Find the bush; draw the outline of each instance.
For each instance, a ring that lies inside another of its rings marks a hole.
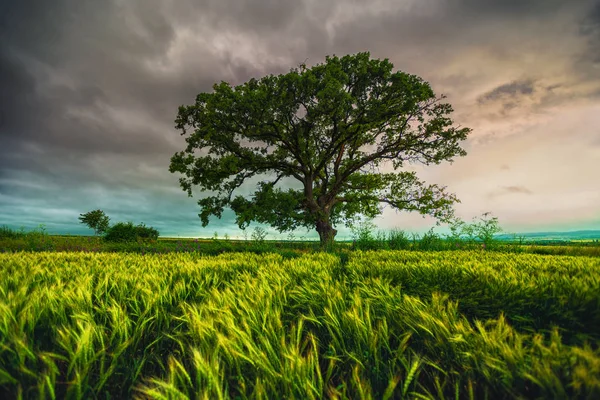
[[[438,234],[434,232],[433,228],[432,228],[422,236],[419,241],[418,245],[420,250],[426,251],[433,250],[443,250],[443,242],[441,238]]]
[[[19,232],[10,228],[10,227],[4,225],[0,227],[0,239],[16,239],[21,238],[26,236],[25,232]]]
[[[369,220],[365,220],[351,227],[352,232],[353,236],[353,249],[365,251],[366,250],[376,250],[378,247],[378,242],[376,237],[374,236],[373,231],[376,227],[374,223]]]
[[[132,222],[122,223],[124,222],[119,222],[108,229],[104,238],[107,242],[136,242],[140,240],[156,240],[160,233],[154,228],[146,226],[142,224],[135,226]]]
[[[491,213],[487,212],[480,217],[478,222],[474,224],[474,228],[476,233],[479,240],[483,242],[486,248],[488,248],[495,244],[494,235],[502,232],[502,230],[499,226],[498,219],[497,217],[490,217]]]
[[[502,232],[497,217],[492,217],[490,212],[485,212],[478,218],[473,218],[473,223],[467,223],[458,219],[451,220],[450,227],[451,234],[447,236],[448,241],[455,247],[465,240],[471,245],[478,243],[482,243],[484,248],[489,249],[497,246],[494,236]]]
[[[136,227],[136,231],[138,238],[146,240],[157,240],[159,235],[159,233],[155,228],[146,226],[142,223]]]
[[[388,234],[388,243],[389,249],[394,250],[402,250],[409,249],[411,244],[410,240],[404,231],[396,229],[392,229]]]
[[[106,232],[104,239],[110,242],[133,242],[137,241],[138,233],[137,227],[131,222],[123,223],[125,222],[120,222],[111,226]]]

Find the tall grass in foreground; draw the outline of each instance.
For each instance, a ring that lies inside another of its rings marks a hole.
[[[0,254],[0,398],[110,398],[199,399],[330,398],[375,399],[506,398],[600,398],[600,323],[600,263],[598,259],[472,252],[355,252],[345,264],[331,254],[318,253],[287,260],[279,255],[225,254],[214,258],[182,253],[152,255],[76,253],[28,253]]]

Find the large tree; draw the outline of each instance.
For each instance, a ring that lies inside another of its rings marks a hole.
[[[225,207],[235,211],[237,224],[243,229],[252,221],[269,224],[282,232],[304,227],[317,229],[322,245],[331,244],[336,234],[335,224],[350,223],[359,216],[374,217],[382,212],[382,206],[388,205],[398,210],[416,211],[446,222],[453,214],[453,204],[459,200],[439,185],[426,185],[412,172],[402,170],[408,163],[437,164],[467,154],[459,145],[467,136],[471,129],[456,127],[449,116],[454,109],[433,93],[429,84],[417,76],[394,70],[390,60],[371,59],[369,52],[341,57],[327,57],[326,62],[309,68],[304,63],[285,74],[255,79],[234,87],[225,82],[214,84],[212,93],[199,93],[193,105],[179,107],[176,126],[186,138],[187,148],[171,157],[170,171],[185,175],[180,180],[181,187],[192,197],[192,187],[197,186],[209,193],[198,201],[203,226],[208,225],[210,215],[220,218]],[[233,195],[244,182],[255,176],[263,177],[252,196]]]

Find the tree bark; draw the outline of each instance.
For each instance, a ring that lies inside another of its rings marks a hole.
[[[316,229],[319,234],[320,240],[320,244],[321,248],[327,248],[334,244],[334,239],[337,233],[337,230],[333,228],[331,224],[329,223],[328,219],[317,220]]]

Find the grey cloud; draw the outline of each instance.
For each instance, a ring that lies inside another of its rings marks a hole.
[[[242,2],[234,0],[207,0],[209,1],[200,2],[198,8],[198,13],[206,14],[217,18],[215,22],[215,27],[223,27],[230,28],[234,26],[243,31],[258,32],[279,32],[284,31],[296,22],[303,19],[307,12],[305,1],[301,1],[289,0],[285,1],[277,0],[264,0],[244,1]]]
[[[600,78],[589,57],[584,38],[578,38],[569,33],[574,25],[589,11],[590,0],[569,2],[557,1],[500,1],[450,0],[444,1],[404,3],[387,3],[388,9],[378,13],[369,3],[351,2],[357,9],[356,18],[347,18],[336,24],[331,39],[333,47],[344,54],[369,49],[375,57],[390,57],[396,68],[419,75],[431,82],[435,91],[449,95],[458,113],[470,120],[504,118],[506,113],[519,108],[520,103],[512,100],[497,104],[501,109],[491,115],[482,114],[477,101],[471,101],[472,94],[498,76],[506,75],[506,71],[514,71],[515,85],[526,85],[512,88],[510,80],[498,93],[487,93],[493,96],[512,89],[523,90],[525,95],[535,97],[532,107],[536,111],[563,104],[579,98],[589,98],[588,87],[600,84]],[[546,82],[568,88],[557,93],[542,90]],[[575,51],[583,57],[580,62],[572,58]],[[529,93],[537,84],[541,85],[539,93]],[[544,60],[551,51],[556,60]],[[561,62],[561,70],[554,67],[557,59]],[[524,108],[520,114],[531,112],[531,108]],[[587,88],[573,83],[590,83]],[[477,94],[483,97],[488,91]]]
[[[494,191],[488,193],[487,196],[490,199],[501,197],[506,195],[517,194],[527,195],[531,195],[534,193],[526,187],[518,185],[512,185],[510,186],[504,186]]]
[[[176,30],[196,29],[209,40],[213,32],[226,33],[228,29],[253,34],[285,28],[304,6],[302,2],[291,2],[284,7],[258,2],[254,6],[240,3],[206,2],[189,14],[187,23],[180,23],[165,2],[153,2],[153,8],[142,2],[128,3],[120,8],[115,3],[73,2],[63,1],[53,4],[33,1],[14,4],[7,9],[0,24],[3,35],[0,70],[7,83],[2,85],[7,95],[1,98],[3,142],[1,168],[22,168],[42,174],[48,173],[47,165],[71,163],[74,171],[86,169],[86,159],[91,156],[115,153],[128,154],[139,162],[160,154],[166,171],[170,155],[177,150],[173,144],[178,136],[172,127],[178,105],[192,102],[196,94],[210,89],[211,85],[219,80],[232,78],[240,83],[253,76],[264,75],[267,71],[235,58],[235,48],[217,49],[201,47],[186,49],[182,59],[175,59],[181,73],[166,75],[146,65],[164,60],[173,42]],[[126,166],[105,165],[116,174]],[[31,153],[31,147],[42,148],[36,155]],[[113,119],[115,109],[120,115],[120,122]],[[274,42],[284,37],[271,36]]]
[[[581,19],[580,28],[580,33],[585,36],[592,36],[600,34],[600,1],[598,1],[589,8],[589,12]]]
[[[589,51],[588,51],[582,55],[581,61],[586,64],[591,61],[596,66],[600,65],[600,0],[592,6],[587,14],[580,20],[580,32],[582,36],[587,42]]]
[[[480,104],[501,99],[512,98],[531,94],[535,91],[534,84],[533,80],[523,80],[519,81],[515,81],[499,86],[492,90],[484,94],[477,99]]]
[[[16,129],[24,129],[19,123],[27,123],[26,119],[18,122],[14,116],[23,114],[28,110],[32,110],[35,100],[35,85],[33,77],[29,74],[17,63],[11,58],[8,52],[0,51],[0,74],[3,94],[0,97],[0,111],[2,118],[0,129],[0,137],[7,136]]]
[[[553,13],[558,11],[565,6],[565,2],[561,0],[505,0],[501,1],[495,0],[448,0],[446,3],[448,8],[467,13],[483,15],[489,15],[495,17],[525,18],[533,16],[539,17],[549,13]],[[583,2],[580,0],[576,0],[572,2]]]
[[[0,18],[0,30],[5,45],[10,45],[22,51],[35,53],[35,57],[53,66],[64,66],[64,62],[70,60],[74,53],[101,64],[108,58],[127,56],[132,57],[145,57],[164,52],[173,36],[174,30],[160,11],[160,7],[139,7],[134,10],[127,8],[134,4],[129,2],[118,5],[115,1],[103,2],[68,0],[59,0],[51,2],[40,0],[25,0],[8,4]]]
[[[506,192],[511,193],[517,193],[528,194],[532,194],[533,192],[527,188],[522,186],[507,186],[503,188]]]

